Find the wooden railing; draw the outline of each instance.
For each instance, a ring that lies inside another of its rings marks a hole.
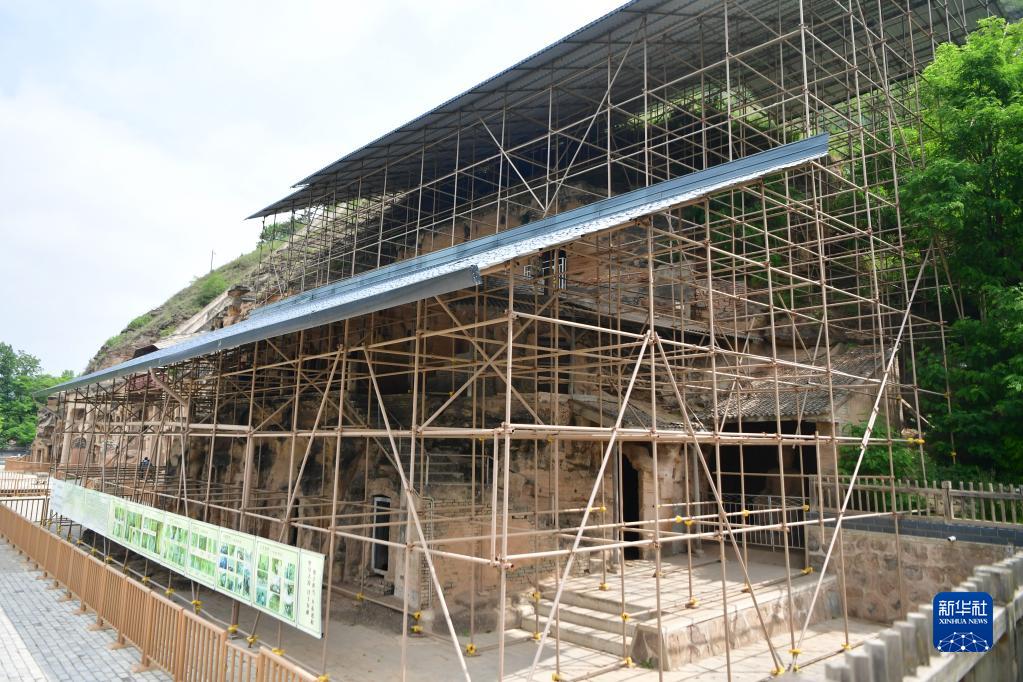
[[[921,482],[881,476],[859,476],[853,488],[847,511],[864,513],[896,511],[903,514],[918,516],[940,517],[947,521],[966,521],[984,524],[1023,524],[1023,487],[1002,484],[942,481]],[[840,476],[834,476],[821,476],[819,482],[816,477],[811,477],[811,507],[832,510],[840,508],[849,488],[850,476]]]
[[[79,599],[82,611],[94,611],[97,625],[110,627],[116,630],[118,644],[135,646],[141,653],[141,669],[153,666],[163,669],[175,679],[191,682],[316,682],[318,678],[268,649],[254,650],[238,646],[229,641],[227,630],[178,605],[121,572],[118,568],[86,552],[39,525],[40,515],[34,514],[28,518],[3,502],[0,506],[0,534],[44,572],[44,576],[67,589],[68,597]]]

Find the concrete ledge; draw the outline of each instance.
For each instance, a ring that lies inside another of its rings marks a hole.
[[[826,679],[838,682],[888,682],[896,680],[912,680],[942,682],[960,680],[969,675],[976,679],[1019,679],[1023,664],[1017,654],[1015,642],[1023,620],[1023,551],[994,565],[977,567],[972,576],[958,585],[954,591],[987,591],[994,598],[994,644],[989,652],[956,654],[938,653],[932,645],[933,610],[930,604],[921,606],[904,620],[881,632],[879,636],[866,642],[862,648],[848,652],[840,659],[828,662],[824,669]]]

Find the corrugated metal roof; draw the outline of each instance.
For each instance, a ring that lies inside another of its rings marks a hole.
[[[673,44],[676,49],[650,54],[649,72],[661,74],[667,65],[659,63],[699,44],[712,61],[724,56],[724,32],[716,25],[709,26],[698,17],[721,19],[722,0],[632,0],[505,70],[316,171],[293,185],[295,191],[249,217],[263,217],[348,198],[337,193],[340,188],[359,186],[363,197],[383,189],[382,169],[387,168],[389,191],[402,191],[400,177],[420,178],[420,150],[426,150],[425,167],[449,167],[458,155],[454,130],[465,126],[465,119],[484,117],[506,106],[513,107],[515,118],[505,126],[505,140],[524,140],[544,132],[541,122],[547,120],[548,99],[539,95],[556,83],[571,77],[570,91],[579,94],[578,103],[561,103],[558,115],[564,120],[594,112],[592,103],[600,100],[607,87],[607,72],[598,66],[607,61],[609,47],[621,50],[643,32]],[[752,0],[731,15],[731,51],[735,54],[772,38],[778,25],[796,30],[800,21],[800,3]],[[995,13],[1003,13],[995,0],[967,0],[958,7],[968,26],[988,12],[988,4]],[[905,31],[905,23],[898,20],[906,2],[879,5],[893,20],[886,25],[886,37],[895,44],[904,43],[895,31]],[[815,4],[816,22],[840,24],[846,9],[842,2]],[[777,78],[753,73],[744,80],[743,86],[757,92],[778,91]],[[815,55],[819,69],[827,73],[846,67],[840,56],[824,52]],[[626,101],[640,91],[641,79],[616,83],[616,101]],[[834,97],[847,97],[847,83],[819,83],[817,95],[828,101],[829,86]],[[930,7],[924,0],[910,0],[910,4],[925,26]],[[929,40],[917,40],[914,45],[918,61],[926,61],[931,45]],[[473,139],[470,144],[486,147],[487,141]],[[864,80],[863,88],[877,87]]]
[[[303,293],[256,310],[243,322],[194,337],[178,344],[60,384],[44,392],[50,394],[244,345],[252,342],[353,317],[477,285],[482,271],[517,258],[605,230],[668,208],[693,201],[717,191],[798,166],[828,154],[828,135],[823,134],[570,210],[530,224],[405,260]]]
[[[482,271],[528,253],[542,251],[552,246],[570,241],[700,197],[718,190],[799,165],[826,155],[828,150],[828,134],[822,134],[679,177],[563,212],[525,225],[392,264],[337,283],[311,290],[255,311],[254,315],[264,314],[281,306],[332,296],[334,291],[348,287],[356,281],[368,286],[411,272],[434,268],[445,271],[472,264]]]
[[[470,266],[431,277],[426,273],[409,275],[392,279],[384,285],[372,287],[353,287],[337,292],[334,296],[282,307],[271,313],[250,318],[236,324],[196,336],[180,343],[77,378],[55,386],[41,393],[47,395],[104,381],[121,376],[167,365],[238,346],[412,302],[427,297],[475,286],[481,281],[478,268]]]

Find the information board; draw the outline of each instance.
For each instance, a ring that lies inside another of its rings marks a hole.
[[[186,574],[188,569],[189,543],[189,523],[187,519],[174,514],[166,514],[160,548],[160,563],[179,573]]]
[[[324,556],[319,554],[302,550],[300,556],[299,583],[302,587],[298,594],[297,617],[296,625],[300,630],[317,637],[321,637],[322,619],[322,597],[320,587],[323,583]],[[315,590],[309,586],[316,586]]]
[[[188,545],[189,557],[187,575],[191,578],[210,587],[216,587],[217,575],[218,544],[220,528],[214,525],[195,520],[189,520],[189,541]]]
[[[322,637],[322,600],[324,555],[214,525],[133,502],[61,480],[53,480],[49,509],[216,591],[250,605],[315,637]]]
[[[296,548],[266,540],[261,540],[257,543],[256,554],[256,573],[254,606],[279,619],[295,624],[298,577],[301,551]]]

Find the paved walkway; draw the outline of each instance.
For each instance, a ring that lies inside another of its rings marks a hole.
[[[27,562],[8,544],[0,541],[0,680],[37,681],[76,681],[97,682],[110,680],[156,682],[171,679],[162,672],[132,673],[130,668],[139,662],[139,653],[131,646],[112,651],[108,647],[116,639],[112,630],[90,631],[88,627],[94,620],[94,615],[79,615],[77,601],[59,602],[62,591],[47,589],[51,582],[38,580],[39,571],[30,571]]]

